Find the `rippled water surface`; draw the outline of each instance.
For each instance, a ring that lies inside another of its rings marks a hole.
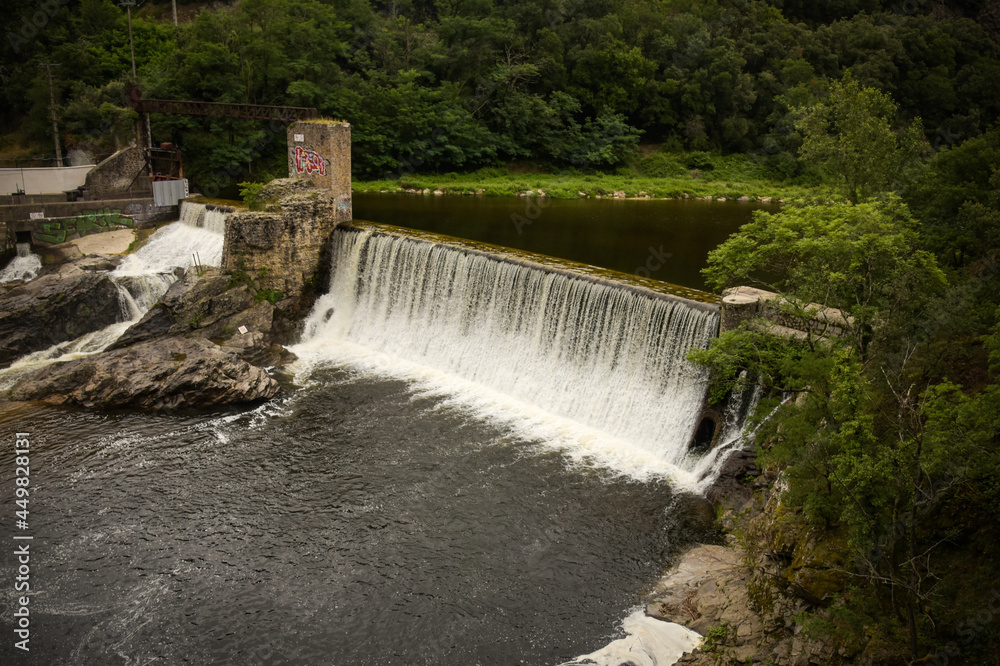
[[[31,654],[17,663],[53,664],[246,663],[331,664],[555,664],[606,645],[685,540],[695,535],[688,498],[675,496],[665,482],[637,482],[569,463],[559,455],[414,394],[401,382],[327,369],[313,373],[309,387],[290,391],[288,397],[257,409],[201,415],[108,415],[22,406],[0,406],[4,448],[0,492],[3,533],[0,664],[12,657],[13,587],[13,432],[32,432],[30,522],[32,541]]]

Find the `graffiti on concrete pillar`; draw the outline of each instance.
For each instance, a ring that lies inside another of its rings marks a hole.
[[[295,146],[295,152],[294,165],[297,174],[305,173],[310,174],[317,173],[324,176],[326,175],[326,160],[318,153],[314,151],[302,148],[301,146]]]

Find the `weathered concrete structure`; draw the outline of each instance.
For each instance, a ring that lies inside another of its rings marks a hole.
[[[350,125],[341,121],[319,120],[296,122],[288,128],[289,179],[271,181],[259,195],[264,212],[243,211],[231,214],[227,217],[222,269],[226,272],[243,271],[258,280],[263,288],[282,291],[286,294],[297,292],[306,284],[325,284],[325,274],[320,270],[327,256],[331,235],[336,226],[352,219],[351,190]]]
[[[826,307],[818,304],[809,304],[805,306],[805,316],[797,316],[791,313],[791,304],[784,300],[779,294],[747,286],[741,286],[724,290],[721,311],[720,334],[738,327],[744,322],[759,318],[768,321],[768,331],[779,335],[804,339],[809,335],[821,337],[833,337],[843,335],[854,323],[838,309]]]
[[[297,292],[306,284],[325,285],[325,273],[320,270],[327,256],[331,236],[337,225],[351,220],[350,196],[311,186],[310,181],[289,179],[273,181],[265,189],[261,196],[268,202],[265,206],[266,212],[241,211],[227,216],[222,265],[223,272],[243,271],[258,280],[262,288],[279,290],[287,294]]]
[[[151,188],[148,176],[142,174],[146,166],[143,151],[137,148],[132,147],[121,150],[104,160],[87,174],[84,191],[86,197],[96,199],[127,191],[131,189],[137,194],[151,195]]]
[[[315,186],[331,190],[337,195],[350,195],[351,179],[350,125],[344,121],[324,120],[299,121],[288,127],[288,161],[290,178],[310,180]]]

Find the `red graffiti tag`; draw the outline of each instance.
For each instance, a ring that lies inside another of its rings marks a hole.
[[[315,172],[325,176],[326,174],[326,161],[317,152],[304,149],[300,146],[296,146],[295,151],[295,168],[297,173],[307,173],[311,174]]]

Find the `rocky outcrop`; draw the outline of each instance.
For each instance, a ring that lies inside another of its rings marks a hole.
[[[6,366],[19,357],[109,326],[121,319],[117,287],[107,275],[69,266],[62,270],[44,275],[0,294],[0,366]]]
[[[322,269],[327,263],[331,235],[338,224],[350,221],[352,217],[350,194],[335,195],[331,190],[311,188],[306,180],[276,180],[268,184],[260,193],[260,200],[265,208],[263,212],[236,212],[228,217],[222,263],[223,271],[233,274],[245,273],[260,280],[263,288],[288,295],[297,292],[310,285],[325,284],[327,277]]]
[[[162,298],[141,320],[131,327],[109,349],[116,350],[157,339],[170,338],[195,338],[206,339],[236,354],[244,360],[256,365],[273,366],[287,363],[296,358],[277,342],[275,330],[283,330],[281,326],[276,326],[277,321],[288,318],[285,310],[258,296],[252,282],[238,283],[231,276],[214,273],[201,275],[189,270],[181,279],[174,283]]]
[[[747,566],[746,552],[742,548],[710,545],[700,545],[687,552],[673,569],[660,581],[647,605],[647,615],[686,626],[706,637],[701,648],[681,658],[678,664],[725,664],[744,663],[798,666],[835,663],[835,658],[823,644],[806,638],[794,618],[808,606],[805,602],[794,597],[778,596],[765,600],[756,596],[759,584],[753,569]]]
[[[682,556],[676,565],[662,577],[647,600],[646,614],[685,626],[705,636],[702,646],[676,663],[683,664],[715,665],[739,663],[797,666],[849,663],[861,646],[834,645],[807,637],[800,619],[805,610],[822,617],[833,596],[846,588],[848,581],[844,556],[847,547],[832,534],[824,533],[822,538],[805,526],[796,509],[783,504],[780,479],[772,472],[758,468],[754,452],[738,450],[729,458],[707,496],[715,504],[722,528],[727,532],[727,545],[697,545]]]
[[[85,407],[161,409],[206,407],[234,403],[252,402],[274,397],[280,390],[279,384],[262,369],[252,366],[232,352],[204,339],[192,338],[165,338],[151,341],[73,361],[49,366],[21,381],[10,392],[10,398],[15,400],[77,405]]]

